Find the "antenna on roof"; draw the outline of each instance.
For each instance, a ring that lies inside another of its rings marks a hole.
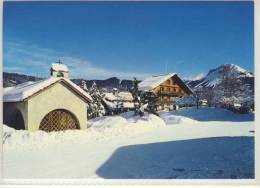
[[[167,58],[165,65],[165,74],[168,74],[168,60]]]

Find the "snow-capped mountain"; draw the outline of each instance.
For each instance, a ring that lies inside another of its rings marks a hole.
[[[230,73],[236,77],[241,77],[239,78],[243,79],[253,87],[254,83],[254,76],[253,74],[237,65],[231,64],[224,64],[217,68],[210,70],[206,76],[198,80],[187,81],[186,83],[191,87],[195,89],[201,87],[216,87],[221,81],[222,77],[222,73],[224,69],[229,71]]]

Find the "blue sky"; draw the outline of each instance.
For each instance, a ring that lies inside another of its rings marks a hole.
[[[185,78],[191,78],[206,74],[209,70],[225,63],[231,63],[236,64],[250,71],[254,72],[253,11],[253,2],[4,2],[4,61],[3,70],[9,72],[16,72],[45,77],[49,75],[50,64],[60,59],[69,66],[71,78],[101,79],[116,76],[122,79],[136,76],[141,79],[151,75],[164,74],[167,65],[167,72],[175,72]]]

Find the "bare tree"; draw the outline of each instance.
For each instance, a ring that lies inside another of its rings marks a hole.
[[[201,99],[203,99],[203,89],[204,88],[200,87],[198,88],[195,90],[194,90],[196,101],[197,110],[199,108],[199,104]]]
[[[222,104],[225,107],[230,107],[236,103],[244,103],[243,100],[253,98],[253,92],[248,83],[246,83],[246,79],[240,75],[236,75],[234,71],[232,71],[230,66],[226,65],[225,65],[220,73],[221,73],[221,81],[217,88],[215,88],[215,90],[218,96],[218,102]]]

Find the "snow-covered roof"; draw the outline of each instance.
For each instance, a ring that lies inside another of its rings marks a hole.
[[[112,93],[110,92],[106,92],[105,94],[105,98],[111,101],[114,101],[119,99],[125,101],[132,101],[133,99],[133,97],[131,93],[129,92],[125,92],[123,91],[118,93],[118,97]]]
[[[105,99],[107,98],[104,98],[103,100],[109,109],[112,110],[117,108],[117,103],[116,102],[112,102]],[[134,103],[132,102],[122,102],[122,107],[127,108],[134,108]],[[121,103],[120,106],[121,108]]]
[[[65,64],[57,63],[53,63],[51,67],[51,69],[57,71],[61,71],[68,72],[68,68]]]
[[[81,88],[68,79],[63,78],[59,77],[59,78],[50,77],[50,78],[34,82],[31,81],[20,84],[14,87],[12,87],[4,88],[3,98],[3,102],[14,102],[23,101],[34,94],[57,82],[63,82],[66,84],[67,84],[76,92],[86,100],[90,102],[92,100],[91,96],[87,93]]]
[[[138,85],[140,90],[144,91],[148,91],[152,89],[153,89],[159,85],[173,76],[177,74],[176,73],[173,73],[169,74],[156,76],[152,76],[144,80]]]

